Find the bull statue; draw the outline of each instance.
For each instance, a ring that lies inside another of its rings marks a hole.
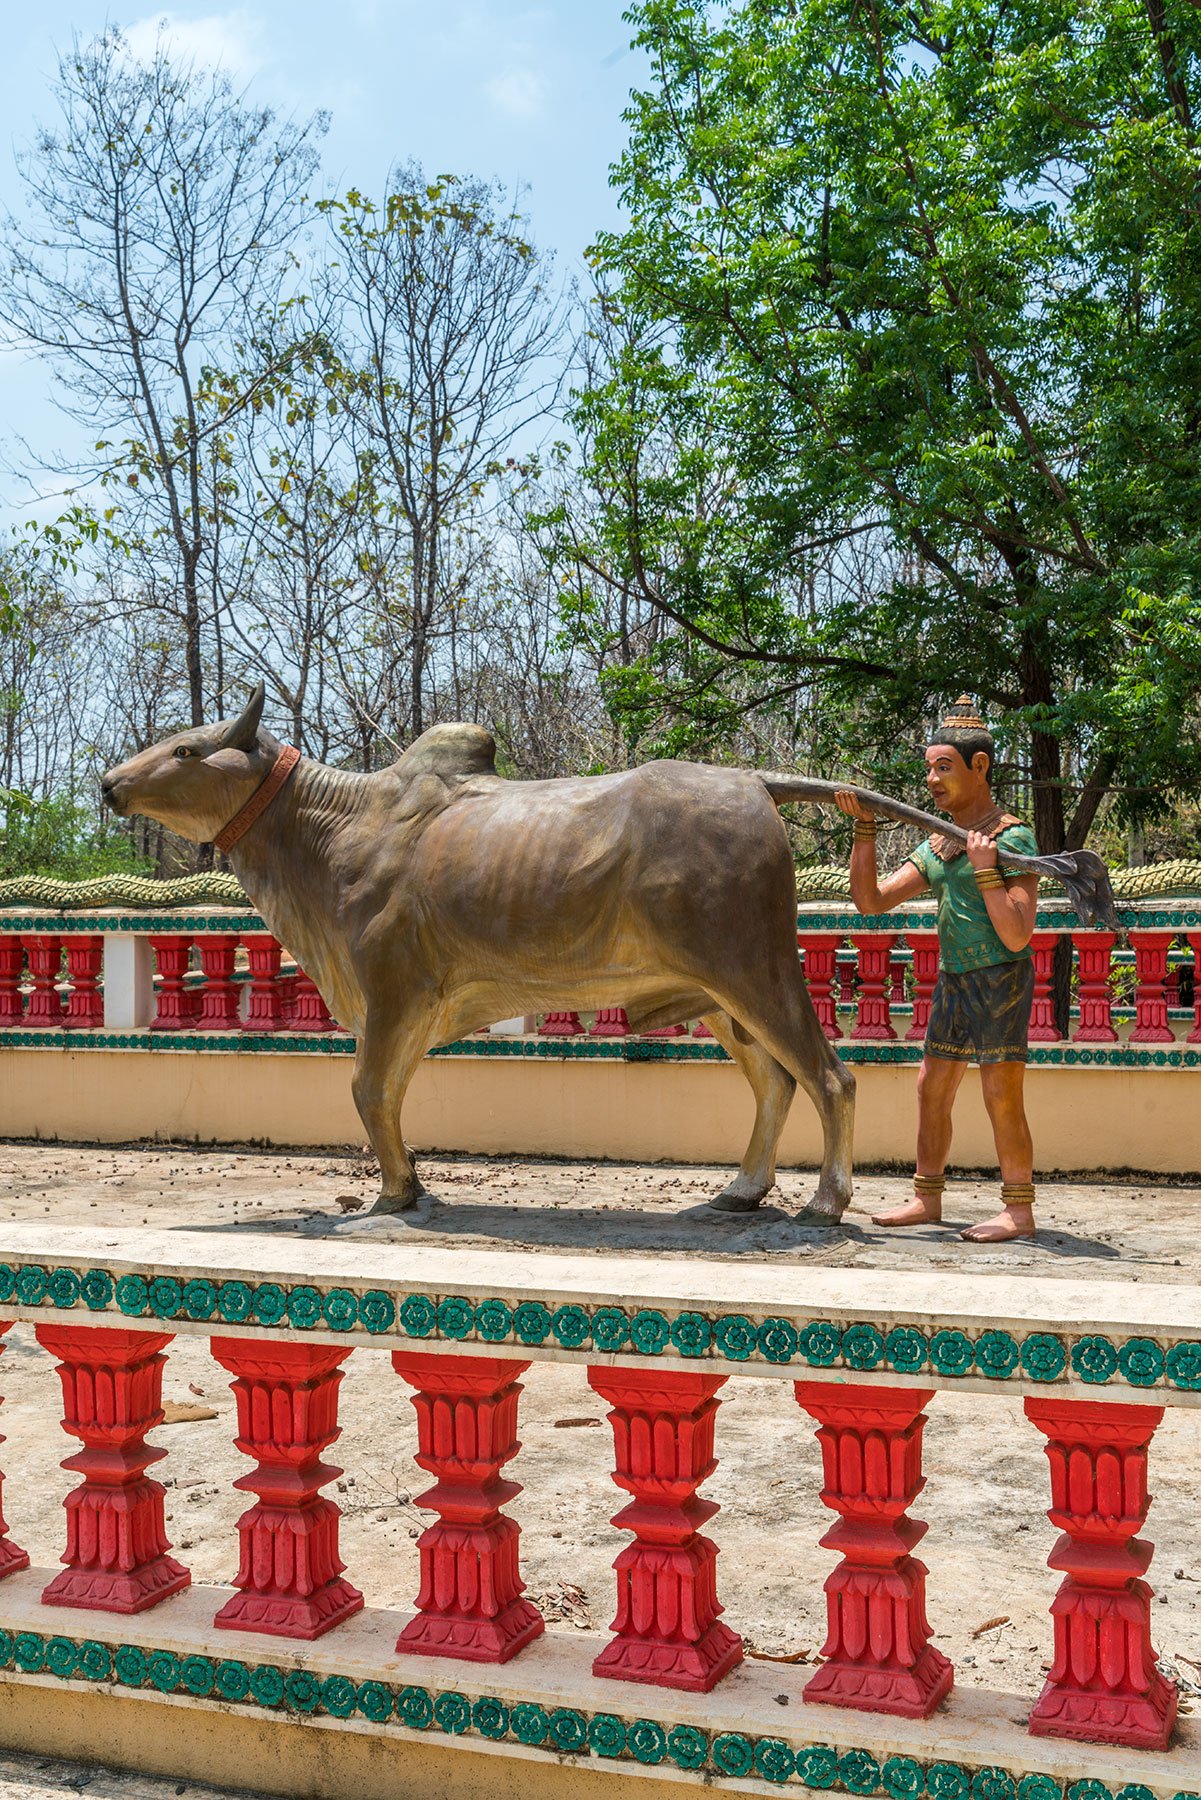
[[[215,842],[274,935],[295,953],[336,1019],[358,1039],[352,1092],[383,1177],[374,1213],[407,1210],[423,1192],[400,1126],[406,1088],[426,1051],[514,1014],[624,1006],[635,1031],[701,1017],[744,1074],[755,1096],[755,1121],[739,1173],[708,1204],[722,1212],[752,1212],[774,1184],[778,1142],[798,1082],[818,1108],[825,1147],[816,1190],[804,1216],[826,1224],[839,1219],[851,1196],[854,1083],[821,1029],[799,968],[793,863],[777,802],[818,796],[800,779],[663,759],[616,775],[514,782],[497,775],[493,737],[475,724],[445,724],[426,731],[392,766],[370,775],[338,771],[302,757],[262,727],[262,683],[238,718],[174,734],[104,774],[102,796],[120,815],[144,814],[195,842]]]

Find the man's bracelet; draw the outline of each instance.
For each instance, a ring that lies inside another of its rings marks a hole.
[[[995,867],[979,868],[974,870],[975,879],[979,889],[983,891],[994,889],[1003,889],[1006,885],[999,869]]]
[[[877,826],[874,820],[866,821],[856,820],[854,824],[853,838],[854,842],[875,842],[877,833]]]

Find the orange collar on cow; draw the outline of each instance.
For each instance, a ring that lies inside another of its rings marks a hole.
[[[226,854],[255,823],[290,777],[300,759],[300,751],[291,745],[283,745],[269,773],[243,806],[212,840],[218,850]]]

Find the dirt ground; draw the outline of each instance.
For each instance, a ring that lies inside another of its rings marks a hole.
[[[627,1253],[633,1258],[710,1256],[830,1265],[1026,1270],[1106,1281],[1196,1282],[1201,1274],[1200,1188],[1121,1179],[1040,1185],[1041,1239],[1031,1246],[969,1247],[948,1229],[893,1235],[871,1225],[870,1211],[908,1191],[899,1176],[860,1174],[855,1202],[841,1227],[824,1232],[794,1222],[814,1177],[787,1170],[770,1206],[748,1220],[717,1215],[700,1203],[726,1179],[722,1170],[432,1156],[420,1165],[433,1197],[402,1219],[366,1221],[353,1203],[374,1198],[374,1170],[363,1155],[259,1152],[163,1146],[115,1148],[0,1143],[0,1238],[4,1217],[106,1225],[227,1226],[232,1233],[285,1231],[373,1240]],[[928,1603],[937,1643],[955,1662],[958,1682],[1035,1698],[1051,1651],[1049,1606],[1057,1581],[1044,1564],[1053,1540],[1042,1442],[1012,1397],[942,1394],[930,1406],[925,1462],[928,1484],[915,1510],[930,1526],[920,1553],[930,1568]],[[737,1378],[724,1391],[716,1438],[720,1465],[704,1491],[722,1507],[709,1529],[720,1547],[719,1588],[728,1620],[758,1653],[804,1660],[821,1648],[824,1580],[834,1560],[816,1541],[831,1519],[821,1506],[818,1446],[787,1381]],[[612,1558],[627,1539],[607,1522],[619,1503],[603,1406],[578,1369],[536,1364],[525,1378],[520,1427],[523,1449],[508,1471],[524,1488],[510,1509],[521,1525],[524,1578],[553,1630],[606,1629],[612,1615]],[[411,1501],[426,1483],[411,1459],[416,1444],[413,1410],[385,1355],[365,1350],[350,1357],[342,1393],[342,1438],[329,1455],[346,1470],[336,1485],[347,1571],[373,1605],[408,1606],[417,1588],[416,1540],[425,1519]],[[154,1436],[170,1453],[156,1472],[166,1482],[169,1534],[198,1581],[229,1581],[236,1565],[235,1521],[245,1501],[230,1485],[245,1465],[233,1447],[234,1409],[226,1378],[200,1339],[179,1338],[171,1350],[164,1392],[172,1400],[212,1407],[217,1418],[163,1426]],[[1168,1411],[1152,1448],[1153,1628],[1165,1668],[1180,1679],[1185,1709],[1201,1688],[1201,1548],[1195,1524],[1201,1412]],[[12,1534],[45,1567],[62,1553],[63,1439],[53,1367],[26,1326],[13,1327],[0,1365],[5,1509]],[[968,1177],[948,1187],[947,1217],[964,1224],[995,1210],[996,1184]],[[0,1758],[0,1794],[25,1795]]]

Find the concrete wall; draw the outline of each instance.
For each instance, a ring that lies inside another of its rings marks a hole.
[[[406,1138],[419,1149],[695,1163],[738,1163],[749,1133],[753,1109],[749,1089],[733,1065],[714,1062],[623,1062],[462,1056],[425,1060],[415,1078],[405,1115]],[[155,1138],[304,1145],[361,1144],[364,1136],[350,1093],[351,1058],[344,1056],[255,1053],[21,1049],[0,1049],[0,1136],[110,1142]],[[1027,1073],[1028,1106],[1039,1170],[1087,1171],[1119,1168],[1190,1174],[1201,1169],[1201,1069],[1041,1067]],[[912,1161],[916,1070],[910,1065],[859,1065],[856,1158],[862,1163]],[[992,1140],[975,1073],[970,1071],[957,1104],[953,1161],[960,1166],[993,1167]],[[783,1141],[784,1166],[814,1165],[821,1156],[815,1111],[802,1094],[794,1103]]]

